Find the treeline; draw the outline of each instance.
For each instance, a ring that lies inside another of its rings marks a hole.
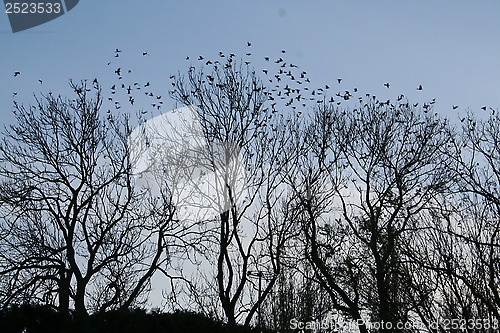
[[[445,331],[451,322],[472,323],[463,330],[490,333],[500,318],[499,270],[500,266],[500,121],[498,111],[491,109],[482,118],[469,112],[454,123],[434,110],[434,101],[414,104],[401,95],[393,102],[340,86],[310,87],[306,72],[280,58],[259,74],[249,64],[221,54],[220,59],[206,62],[200,68],[190,67],[186,74],[173,75],[170,95],[182,108],[148,122],[139,111],[139,126],[132,131],[128,114],[118,114],[116,86],[108,97],[98,82],[70,83],[75,95],[71,99],[49,94],[40,96],[33,106],[14,105],[17,123],[4,129],[0,149],[0,304],[4,309],[24,303],[46,305],[64,316],[113,316],[147,304],[153,276],[162,275],[168,287],[165,296],[172,309],[183,308],[233,325],[260,326],[284,332],[294,331],[292,322],[316,322],[333,316],[339,321],[357,323],[360,333],[370,332],[370,322],[405,323],[405,329],[379,328],[379,332]],[[126,99],[138,103],[154,94],[123,85]]]
[[[107,332],[134,333],[140,332],[157,333],[188,333],[193,332],[230,333],[251,333],[256,331],[241,326],[229,327],[224,323],[210,319],[199,314],[187,312],[162,313],[158,312],[141,310],[117,310],[98,313],[83,317],[62,313],[47,306],[40,306],[22,305],[0,310],[0,330],[5,333],[64,333],[68,332],[95,333]]]

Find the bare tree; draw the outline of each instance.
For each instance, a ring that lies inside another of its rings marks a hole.
[[[420,222],[422,214],[433,207],[448,181],[444,157],[440,150],[450,139],[447,133],[446,123],[433,116],[425,116],[406,102],[395,105],[385,102],[371,101],[353,110],[340,109],[330,103],[321,104],[316,111],[300,142],[303,152],[297,156],[297,171],[291,174],[289,180],[297,199],[297,208],[302,211],[302,227],[305,240],[305,254],[320,277],[322,286],[329,292],[335,308],[359,323],[365,313],[369,313],[372,320],[395,324],[408,321],[413,302],[409,295],[413,282],[409,264],[412,260],[408,252],[410,239],[423,227]],[[367,326],[359,325],[360,332],[368,332]]]
[[[432,232],[428,238],[431,242],[433,251],[439,255],[424,256],[422,261],[442,282],[439,289],[441,295],[439,302],[442,316],[458,320],[472,321],[479,318],[490,324],[500,319],[500,300],[498,287],[499,271],[499,225],[500,207],[499,203],[500,161],[499,141],[500,125],[498,113],[493,112],[487,120],[479,120],[470,113],[460,121],[462,125],[451,146],[447,146],[445,152],[448,158],[448,167],[454,179],[452,190],[448,204],[444,205],[440,215],[431,222]],[[490,327],[470,327],[470,331],[481,331],[488,332]],[[437,218],[441,223],[435,223]]]
[[[202,196],[201,200],[212,216],[203,220],[212,236],[207,246],[212,250],[206,253],[208,261],[215,270],[214,276],[205,276],[204,280],[215,291],[226,318],[231,325],[240,321],[249,326],[266,298],[270,294],[281,269],[281,258],[291,233],[290,224],[285,223],[288,217],[279,209],[286,199],[280,188],[282,174],[280,166],[291,156],[282,149],[290,139],[285,118],[269,105],[267,89],[248,64],[243,64],[229,56],[225,63],[217,62],[198,70],[191,66],[186,77],[179,75],[173,82],[172,97],[184,106],[189,106],[195,111],[203,143],[197,145],[196,153],[190,152],[190,156],[202,156],[193,163],[203,169],[201,177],[193,177],[192,173],[196,168],[183,168],[189,174],[184,177],[191,180],[191,187],[198,189]],[[212,192],[200,190],[205,174],[212,177],[210,185]],[[258,278],[251,278],[252,272]]]
[[[88,310],[101,311],[111,307],[130,306],[140,301],[148,287],[150,277],[166,259],[163,255],[165,234],[173,215],[163,213],[164,218],[159,221],[153,211],[162,207],[168,211],[168,203],[159,203],[155,206],[144,205],[146,192],[135,190],[131,170],[128,136],[130,131],[127,118],[109,115],[103,120],[101,89],[95,79],[91,87],[85,82],[70,85],[76,96],[71,100],[49,94],[37,99],[34,106],[26,107],[16,104],[14,112],[18,123],[5,129],[0,147],[0,171],[1,183],[0,206],[2,210],[0,225],[0,277],[3,285],[1,297],[4,306],[17,302],[40,302],[57,306],[62,311],[68,311],[72,303],[76,312],[85,314]]]

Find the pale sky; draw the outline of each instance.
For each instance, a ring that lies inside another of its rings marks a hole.
[[[403,92],[412,102],[422,102],[437,98],[434,110],[452,118],[468,109],[480,113],[483,106],[498,108],[500,103],[500,2],[496,0],[474,1],[463,0],[321,1],[214,0],[210,1],[109,1],[83,0],[70,12],[50,22],[23,32],[12,33],[5,13],[0,14],[0,117],[2,124],[11,122],[13,92],[17,92],[16,100],[25,103],[33,102],[33,93],[49,92],[69,94],[68,80],[99,79],[107,89],[117,79],[113,72],[119,66],[133,69],[130,81],[151,82],[157,93],[163,95],[164,106],[161,111],[173,109],[174,105],[168,97],[169,75],[185,71],[201,54],[206,58],[216,58],[219,51],[244,57],[246,52],[252,52],[252,62],[258,70],[265,56],[279,57],[284,48],[288,60],[307,72],[314,86],[335,83],[337,78],[343,78],[342,89],[357,87],[360,91],[375,94],[382,99],[394,99]],[[137,104],[119,110],[133,113],[147,106]],[[115,48],[121,49],[120,59],[114,57]],[[148,117],[159,115],[159,110],[151,111]],[[386,82],[390,82],[390,88],[383,87]],[[423,91],[415,90],[421,83]],[[22,73],[14,78],[15,70]],[[452,105],[460,106],[454,112]]]
[[[46,24],[18,33],[12,34],[6,13],[0,13],[0,125],[11,123],[13,92],[17,101],[26,104],[33,103],[33,94],[52,92],[65,95],[69,93],[68,81],[98,78],[107,90],[117,80],[114,71],[117,67],[133,70],[128,81],[150,82],[156,94],[163,96],[163,110],[152,109],[148,103],[125,104],[120,111],[133,113],[144,110],[148,119],[175,108],[175,104],[168,98],[169,76],[180,71],[185,73],[191,63],[197,65],[198,56],[215,59],[220,51],[244,57],[247,52],[252,52],[252,62],[259,70],[265,56],[279,57],[285,49],[287,59],[308,73],[314,86],[333,85],[342,77],[342,90],[357,87],[360,91],[374,94],[385,100],[404,94],[413,102],[423,102],[436,98],[435,111],[456,121],[468,109],[481,115],[487,114],[480,107],[500,108],[500,0],[415,0],[341,1],[245,0],[176,1],[144,0],[82,0],[72,11]],[[119,58],[115,58],[115,48],[122,50]],[[424,86],[422,92],[415,89],[420,85]],[[16,70],[22,74],[14,77]],[[389,90],[383,83],[390,83]]]

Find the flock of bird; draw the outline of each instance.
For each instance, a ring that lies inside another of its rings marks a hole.
[[[333,92],[334,88],[328,85],[316,88],[310,88],[311,81],[306,71],[300,70],[298,66],[285,60],[286,50],[281,50],[281,55],[276,59],[266,56],[264,62],[266,68],[262,69],[264,84],[270,106],[274,111],[280,107],[286,107],[296,111],[299,116],[304,109],[315,104],[328,103],[339,105],[355,97],[358,92],[358,88],[346,89],[342,88],[342,78],[337,78],[337,92]],[[129,81],[132,69],[124,70],[120,67],[115,67],[114,73],[118,81],[110,87],[110,95],[108,99],[117,110],[121,108],[122,104],[117,96],[119,89],[125,95],[128,103],[133,106],[137,105],[135,93],[139,91],[143,92],[144,96],[150,99],[148,103],[154,110],[160,110],[163,105],[162,96],[152,91],[150,82],[141,83]],[[234,53],[225,54],[219,50],[217,60],[206,59],[202,54],[195,59],[204,67],[212,66],[214,71],[220,66],[228,66],[237,61]],[[358,107],[365,107],[371,104],[385,105],[394,107],[390,100],[380,102],[375,95],[366,94],[362,96],[357,96],[359,102]],[[250,69],[252,53],[248,51],[241,62]],[[429,112],[435,102],[434,98],[431,102],[421,104],[424,112]],[[404,95],[400,95],[397,99],[399,105],[418,107],[418,103],[411,104],[403,103]],[[206,74],[207,84],[214,84],[214,75]],[[122,50],[116,48],[114,54],[114,58],[119,58]],[[176,76],[171,74],[172,85],[175,85]],[[14,77],[22,76],[20,71],[14,71]],[[385,82],[383,86],[390,90],[390,82]],[[252,46],[252,42],[247,42],[246,46],[250,50]],[[150,54],[146,51],[142,51],[142,56],[146,57]],[[416,91],[423,91],[422,85],[418,85]],[[456,110],[459,105],[453,105],[451,109]],[[194,70],[196,66],[190,65],[189,70]],[[141,113],[146,114],[148,109],[143,109]],[[109,61],[106,65],[110,66],[113,62]],[[43,80],[39,79],[38,83],[43,84]],[[189,61],[191,59],[188,55],[185,59]],[[483,106],[481,110],[486,110],[487,106]],[[111,110],[107,109],[110,118]],[[254,69],[252,74],[257,76]],[[14,91],[13,96],[18,95]]]
[[[164,103],[161,95],[157,94],[152,91],[150,82],[140,83],[136,81],[129,81],[132,70],[130,69],[123,70],[122,67],[118,67],[113,70],[118,82],[113,84],[110,88],[110,96],[108,97],[108,101],[112,102],[115,109],[119,110],[122,106],[118,94],[120,90],[126,97],[127,102],[132,106],[136,104],[136,92],[142,92],[149,99],[149,103],[151,107],[157,110],[161,109]],[[116,48],[114,58],[119,58],[122,51],[123,50]],[[147,56],[150,54],[146,51],[142,51],[142,56]],[[145,115],[148,111],[144,109],[140,112]],[[109,66],[113,63],[111,61],[106,64]],[[111,113],[110,109],[107,110],[108,114]]]

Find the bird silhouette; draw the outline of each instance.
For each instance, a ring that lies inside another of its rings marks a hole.
[[[417,88],[417,90],[423,90],[422,84],[421,86],[420,84]]]
[[[458,107],[458,105],[453,105],[453,110],[457,109]]]
[[[16,77],[21,74],[19,71],[15,71],[14,73],[14,77]]]
[[[251,42],[247,42],[247,46],[250,47],[252,45]]]
[[[384,85],[386,88],[390,88],[390,84],[388,83],[384,83]]]
[[[142,55],[144,56],[148,55],[148,52],[143,52]]]
[[[342,78],[338,78],[337,80],[340,85],[340,82],[341,84]]]

